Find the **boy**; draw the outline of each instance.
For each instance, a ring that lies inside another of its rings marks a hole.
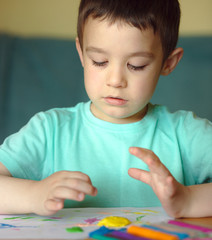
[[[46,112],[35,115],[23,129],[6,139],[0,149],[0,213],[25,213],[32,212],[42,215],[53,214],[64,207],[64,200],[68,199],[65,206],[74,207],[109,207],[134,206],[141,207],[162,205],[169,215],[176,217],[191,217],[212,216],[211,202],[212,198],[212,166],[211,162],[212,148],[212,124],[208,121],[196,118],[189,112],[180,111],[172,114],[163,106],[154,106],[149,103],[160,75],[167,75],[173,71],[183,54],[183,49],[175,48],[177,43],[180,14],[179,4],[177,0],[82,0],[79,8],[77,48],[84,70],[85,88],[91,101],[87,103],[81,103],[72,108],[53,109]]]

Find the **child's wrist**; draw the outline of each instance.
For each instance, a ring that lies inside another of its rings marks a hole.
[[[182,193],[181,200],[180,200],[182,203],[181,208],[179,212],[179,218],[188,217],[189,217],[191,209],[191,190],[189,186],[186,186],[182,185]]]
[[[41,214],[41,205],[44,204],[42,198],[41,199],[42,193],[42,191],[41,182],[37,181],[33,181],[30,183],[29,198],[29,212],[32,213],[37,214]]]

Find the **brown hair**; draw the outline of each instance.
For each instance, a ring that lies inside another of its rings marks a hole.
[[[144,30],[148,28],[152,28],[154,32],[159,34],[162,46],[165,61],[169,55],[175,48],[178,40],[178,36],[180,19],[180,6],[178,0],[81,0],[78,17],[77,32],[81,48],[83,43],[83,30],[85,23],[89,16],[91,16],[95,19],[98,18],[101,20],[108,19],[112,25],[115,21],[119,20],[127,23],[141,30]]]

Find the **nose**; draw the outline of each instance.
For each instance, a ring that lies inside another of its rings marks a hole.
[[[125,88],[127,85],[126,77],[124,71],[121,67],[117,67],[117,68],[110,69],[107,77],[107,85],[111,87],[118,88]]]

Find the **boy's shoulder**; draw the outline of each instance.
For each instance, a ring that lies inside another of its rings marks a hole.
[[[48,115],[55,114],[59,114],[63,115],[64,113],[64,115],[72,113],[78,112],[84,109],[89,103],[87,102],[79,102],[81,103],[77,103],[75,106],[65,107],[60,107],[52,108],[43,112],[45,114],[50,114]]]
[[[63,118],[72,117],[77,114],[78,114],[83,111],[87,106],[89,103],[80,102],[74,106],[70,107],[63,107],[51,108],[51,109],[39,112],[36,115],[35,113],[35,117],[42,118],[58,118],[62,119]]]
[[[28,126],[43,126],[43,128],[48,127],[53,128],[61,126],[65,124],[71,123],[72,124],[75,122],[81,121],[83,112],[88,106],[89,102],[85,103],[82,102],[72,107],[69,107],[53,108],[45,111],[41,111],[35,114],[29,121],[27,125]]]
[[[175,119],[179,121],[180,119],[184,119],[188,116],[195,115],[192,111],[180,110],[174,111],[170,111],[167,106],[156,104],[151,104],[150,102],[149,107],[149,112],[159,118],[162,118],[167,119],[165,118]]]
[[[166,125],[167,123],[172,122],[172,124],[174,124],[178,126],[181,125],[191,125],[206,124],[211,126],[212,128],[212,124],[208,119],[204,119],[196,115],[194,112],[185,110],[179,110],[172,112],[165,106],[156,104],[151,104],[150,102],[149,107],[150,111],[149,111],[158,121],[162,122]]]

